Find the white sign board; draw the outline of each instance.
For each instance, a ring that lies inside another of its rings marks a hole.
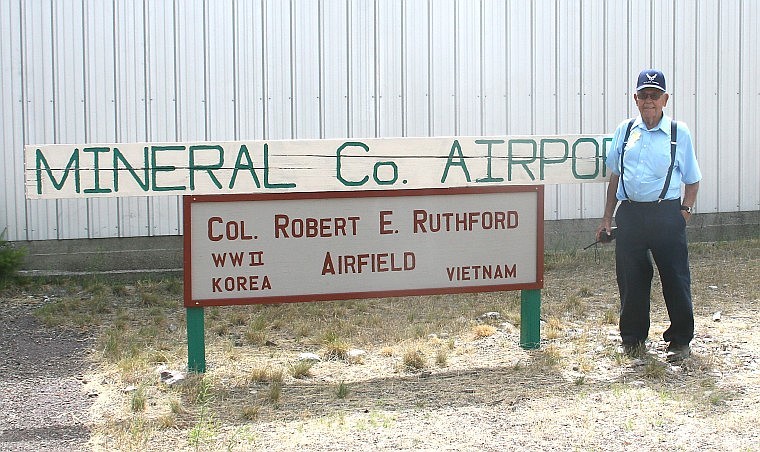
[[[25,147],[25,192],[28,199],[259,193],[414,189],[559,183],[602,182],[609,177],[604,162],[611,137],[602,135],[556,136],[444,137],[249,141],[232,142],[69,144],[29,145]]]
[[[519,186],[447,189],[245,195],[185,196],[185,305],[195,306],[328,300],[446,293],[538,289],[543,286],[543,186]]]

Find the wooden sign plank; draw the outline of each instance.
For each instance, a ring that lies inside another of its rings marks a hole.
[[[254,193],[415,189],[481,186],[600,182],[608,177],[604,161],[611,138],[603,135],[572,135],[568,136],[449,137],[244,141],[232,142],[83,144],[30,145],[25,147],[25,188],[28,199]]]

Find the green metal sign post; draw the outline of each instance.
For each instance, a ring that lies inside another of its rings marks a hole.
[[[525,349],[538,349],[540,345],[540,311],[541,290],[521,290],[521,323],[520,346]],[[188,364],[188,371],[198,373],[205,373],[206,367],[205,356],[204,307],[187,307]]]
[[[521,319],[520,346],[525,349],[537,349],[540,345],[540,315],[541,293],[540,289],[535,289],[531,290],[521,290]]]
[[[188,346],[188,371],[198,373],[205,373],[206,368],[205,357],[204,314],[204,307],[187,307],[186,311]]]

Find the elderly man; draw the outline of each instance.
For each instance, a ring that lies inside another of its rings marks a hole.
[[[691,294],[686,229],[697,195],[701,173],[697,162],[690,132],[685,124],[674,121],[663,113],[669,99],[663,72],[650,68],[641,72],[638,77],[634,99],[639,111],[639,116],[622,122],[616,129],[606,163],[611,172],[603,218],[596,232],[597,240],[604,239],[603,234],[610,234],[613,215],[616,223],[616,272],[621,301],[621,307],[619,327],[624,351],[632,356],[645,350],[650,324],[650,299],[653,270],[649,252],[658,268],[664,298],[671,324],[662,336],[668,344],[667,357],[668,361],[678,361],[690,356],[690,343],[694,335],[694,319]]]

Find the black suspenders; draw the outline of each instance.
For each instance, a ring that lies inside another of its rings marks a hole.
[[[630,199],[629,198],[625,189],[624,180],[624,155],[632,127],[635,121],[635,118],[630,120],[627,127],[624,138],[623,145],[620,157],[620,181],[623,191],[626,200]]]
[[[669,187],[674,166],[676,156],[677,138],[677,124],[675,120],[671,120],[671,160],[666,179],[662,190],[658,199],[661,202],[665,197]]]
[[[658,198],[658,202],[663,200],[668,190],[670,183],[675,161],[677,144],[677,123],[673,119],[671,122],[671,161],[663,188]],[[623,174],[624,176],[624,168],[623,159],[630,133],[635,120],[634,117],[628,124],[625,134],[620,159],[620,181],[626,201],[629,199],[625,188]]]

